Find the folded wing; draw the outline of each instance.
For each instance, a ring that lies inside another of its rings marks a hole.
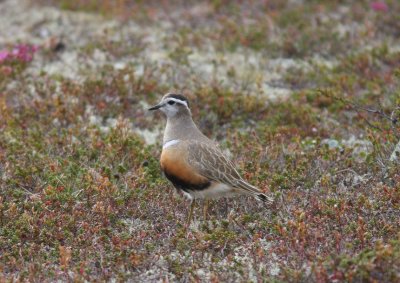
[[[273,199],[265,195],[256,187],[251,185],[244,180],[237,171],[231,161],[225,157],[223,153],[217,148],[206,143],[191,141],[188,145],[188,162],[203,176],[213,181],[225,184],[242,191],[244,193],[252,195],[261,200],[268,203],[272,203]]]

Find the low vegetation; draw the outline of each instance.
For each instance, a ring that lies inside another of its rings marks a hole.
[[[349,282],[395,282],[400,280],[400,151],[395,150],[400,138],[400,54],[399,27],[400,3],[396,1],[253,1],[251,5],[236,1],[205,1],[199,4],[174,1],[164,7],[152,2],[108,1],[43,1],[31,3],[37,9],[53,9],[71,18],[83,15],[121,27],[121,40],[113,39],[115,29],[99,35],[95,28],[86,30],[91,41],[72,42],[68,34],[50,40],[0,43],[0,279],[25,281],[86,280],[184,281]],[[251,198],[221,199],[211,203],[209,221],[203,221],[200,200],[195,212],[195,221],[186,233],[184,226],[189,201],[177,195],[161,173],[158,162],[163,122],[162,115],[149,115],[146,109],[168,91],[180,91],[189,97],[198,126],[229,152],[245,178],[276,199],[274,207],[266,207]],[[46,67],[64,62],[68,54],[79,54],[57,73]],[[157,42],[137,28],[159,30]],[[266,82],[265,76],[275,64],[277,75]],[[286,96],[273,95],[276,89],[288,91]],[[210,53],[216,54],[210,62],[202,58]],[[239,63],[244,53],[246,63]],[[250,63],[259,59],[261,64]]]

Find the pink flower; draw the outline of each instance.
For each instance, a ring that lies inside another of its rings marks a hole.
[[[33,60],[34,53],[39,49],[38,46],[31,45],[25,44],[19,44],[14,47],[11,51],[6,50],[0,51],[0,63],[8,59],[25,62],[29,62]]]
[[[389,9],[388,5],[385,2],[381,1],[373,1],[375,2],[371,2],[370,6],[374,11],[383,12],[387,12]]]
[[[29,62],[32,61],[33,57],[33,54],[38,50],[38,46],[28,45],[19,44],[21,45],[17,45],[13,50],[12,53],[14,56],[16,58],[20,60],[25,62]]]
[[[5,50],[1,50],[3,51],[0,51],[0,63],[4,61],[8,58],[10,54],[9,51]]]

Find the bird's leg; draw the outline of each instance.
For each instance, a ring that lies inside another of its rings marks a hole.
[[[193,212],[195,205],[195,199],[192,199],[191,202],[189,213],[186,225],[186,229],[188,229],[190,225],[191,220],[193,213]]]
[[[207,219],[207,215],[208,217],[207,213],[209,205],[209,200],[207,199],[205,200],[204,201],[203,213],[204,221],[208,220]]]

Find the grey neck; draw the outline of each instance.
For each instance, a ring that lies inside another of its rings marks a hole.
[[[208,142],[210,140],[205,136],[204,136],[193,121],[190,113],[180,113],[172,117],[168,117],[163,139],[163,144],[169,141],[174,140],[196,140],[204,142]]]

